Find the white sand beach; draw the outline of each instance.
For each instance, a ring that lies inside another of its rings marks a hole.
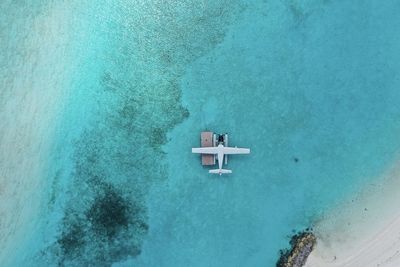
[[[398,160],[383,176],[381,181],[376,184],[368,184],[363,191],[358,196],[339,207],[329,215],[318,223],[315,228],[318,239],[317,245],[315,249],[308,258],[306,266],[310,267],[335,266],[346,267],[344,266],[359,267],[379,266],[389,267],[400,266],[400,177],[400,164]]]

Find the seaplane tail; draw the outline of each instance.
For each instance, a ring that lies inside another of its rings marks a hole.
[[[220,175],[224,174],[228,174],[232,173],[232,171],[227,169],[212,169],[214,170],[209,170],[209,173],[216,174],[220,174]]]

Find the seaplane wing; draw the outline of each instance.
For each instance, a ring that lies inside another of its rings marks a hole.
[[[217,154],[218,152],[218,147],[202,147],[200,148],[192,148],[192,153],[211,154]]]
[[[250,149],[246,148],[229,147],[223,147],[223,153],[226,154],[248,154],[250,153]]]

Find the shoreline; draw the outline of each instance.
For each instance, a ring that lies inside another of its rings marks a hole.
[[[345,202],[335,209],[326,217],[316,224],[315,229],[317,240],[317,244],[314,250],[310,255],[305,266],[309,267],[326,266],[354,267],[363,266],[400,266],[400,206],[396,204],[400,202],[400,195],[398,191],[400,187],[400,160],[397,159],[393,165],[374,183],[368,185],[353,199]]]

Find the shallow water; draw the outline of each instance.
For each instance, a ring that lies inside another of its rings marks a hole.
[[[35,180],[35,193],[17,186],[13,197],[0,192],[15,207],[13,212],[4,208],[9,224],[1,223],[0,245],[6,248],[0,258],[8,266],[34,265],[159,266],[274,266],[281,249],[288,246],[289,235],[310,226],[336,204],[356,192],[389,166],[399,147],[400,118],[398,69],[400,40],[397,36],[399,5],[394,1],[309,1],[257,1],[250,3],[235,1],[195,2],[138,1],[134,4],[122,0],[97,3],[92,1],[67,3],[39,1],[34,4],[4,2],[1,9],[11,11],[0,17],[5,55],[1,57],[2,93],[0,112],[2,119],[1,152],[2,184],[13,179],[23,184]],[[233,168],[233,175],[218,177],[209,175],[189,148],[199,145],[199,132],[205,129],[230,133],[230,144],[252,148],[251,155],[230,157],[229,168]],[[26,146],[21,148],[19,157],[5,156],[18,143],[11,137],[16,132],[37,134],[25,138],[37,147],[30,152],[41,157],[29,164],[38,170],[34,173],[25,165],[17,171],[10,166],[21,158],[30,159]],[[20,93],[20,88],[42,100],[43,111],[37,113],[37,120],[29,119],[30,110],[21,110],[32,98]],[[35,213],[24,210],[28,202],[35,203]],[[33,51],[41,57],[19,59]],[[16,235],[11,226],[17,219],[20,226]],[[12,120],[22,121],[12,129]],[[7,26],[11,22],[19,32]]]

